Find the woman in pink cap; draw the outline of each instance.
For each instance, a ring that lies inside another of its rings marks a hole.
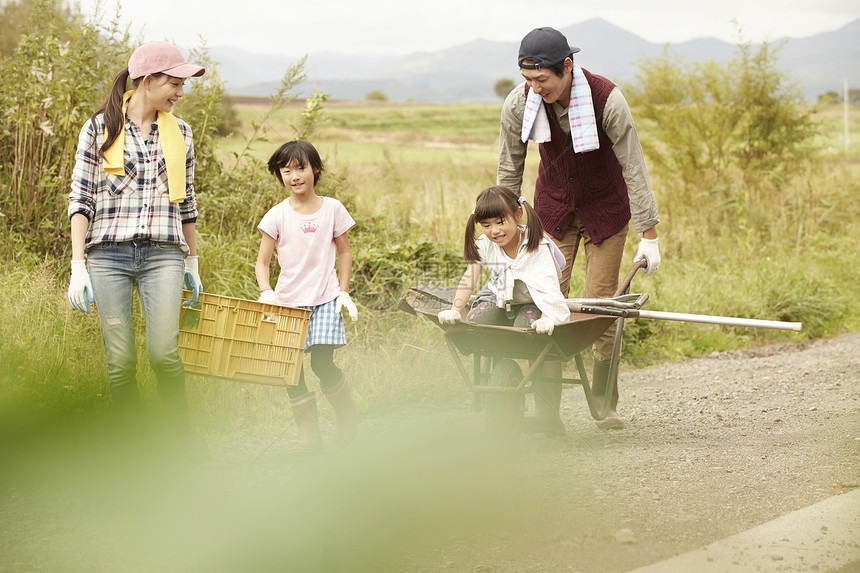
[[[84,125],[80,133],[68,209],[71,225],[72,259],[68,298],[73,308],[89,314],[93,302],[97,304],[107,358],[109,388],[112,404],[122,407],[134,406],[138,401],[136,378],[137,353],[132,322],[133,292],[136,286],[146,326],[148,359],[158,381],[158,390],[171,420],[184,436],[188,427],[184,368],[178,353],[179,313],[183,283],[197,294],[202,287],[199,277],[194,225],[198,214],[193,186],[194,156],[191,127],[170,113],[183,94],[184,79],[204,75],[204,68],[188,64],[176,46],[158,40],[141,46],[132,53],[127,67],[115,76],[108,99]]]

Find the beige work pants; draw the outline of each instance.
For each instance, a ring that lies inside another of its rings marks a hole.
[[[603,240],[599,245],[593,243],[584,227],[578,218],[574,218],[561,241],[551,237],[564,255],[566,262],[560,281],[561,291],[565,297],[576,298],[599,298],[612,297],[618,288],[620,266],[623,255],[629,225],[625,225],[623,229],[616,234]],[[569,294],[571,272],[579,247],[581,239],[585,253],[585,294],[576,293]],[[615,332],[614,324],[593,345],[594,358],[602,362],[610,360]]]

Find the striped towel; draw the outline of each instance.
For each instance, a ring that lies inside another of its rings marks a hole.
[[[573,80],[568,111],[568,116],[570,124],[570,132],[575,152],[585,152],[599,149],[599,143],[591,90],[580,66],[573,63]],[[521,136],[523,143],[531,139],[538,143],[550,141],[550,130],[548,121],[541,97],[530,89],[525,106]]]

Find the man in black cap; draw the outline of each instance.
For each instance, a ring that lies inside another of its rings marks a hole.
[[[508,95],[502,109],[497,182],[520,193],[529,138],[538,143],[540,160],[533,204],[546,230],[565,255],[566,263],[560,282],[562,293],[568,297],[572,267],[581,239],[586,256],[585,298],[612,297],[618,286],[621,261],[629,228],[642,236],[634,261],[647,261],[646,273],[653,273],[660,264],[656,227],[659,220],[657,206],[650,185],[642,151],[627,102],[617,87],[606,78],[593,74],[574,63],[573,56],[580,48],[571,47],[563,34],[552,28],[545,27],[532,30],[522,39],[517,63],[525,80]],[[558,415],[561,397],[561,385],[554,383],[534,383],[536,416],[528,421],[528,427],[548,434],[564,432],[564,426]],[[605,395],[615,329],[611,327],[593,346],[594,360],[592,391],[598,399]],[[617,386],[611,400],[611,413],[597,425],[605,429],[619,429],[625,426],[616,413],[618,397]]]

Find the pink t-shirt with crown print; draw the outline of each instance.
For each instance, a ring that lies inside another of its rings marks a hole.
[[[257,227],[260,231],[272,237],[275,241],[280,271],[275,292],[278,301],[282,304],[294,306],[316,306],[329,302],[338,296],[340,289],[335,265],[336,259],[336,247],[333,240],[354,226],[355,222],[340,201],[324,196],[322,207],[313,214],[299,214],[290,205],[289,200],[285,200],[268,211]]]

